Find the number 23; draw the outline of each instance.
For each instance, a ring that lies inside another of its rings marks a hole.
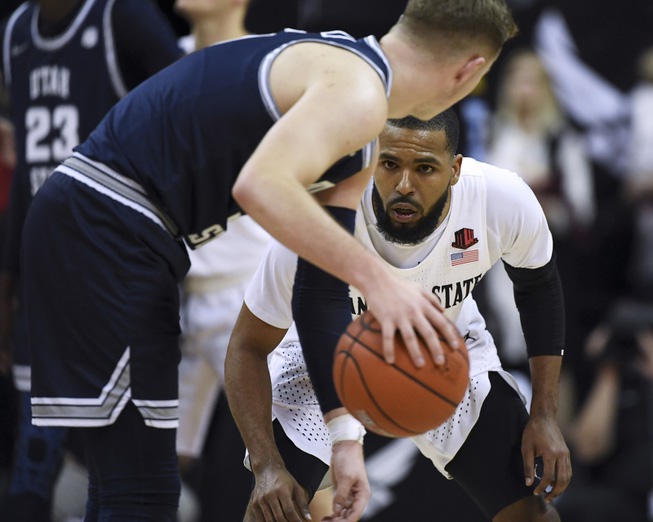
[[[26,144],[26,159],[29,163],[57,161],[61,161],[68,157],[79,141],[78,131],[79,117],[77,107],[70,105],[62,105],[55,108],[51,113],[47,107],[33,107],[28,110],[25,117],[25,123],[27,131]],[[53,129],[59,130],[59,135],[53,138],[51,143],[44,142]]]

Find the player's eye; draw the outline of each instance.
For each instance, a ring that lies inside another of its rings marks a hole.
[[[384,160],[382,163],[383,167],[388,170],[393,170],[398,168],[398,164],[396,162],[389,160]]]
[[[418,166],[417,171],[424,174],[429,174],[435,172],[435,168],[431,165],[425,164]]]

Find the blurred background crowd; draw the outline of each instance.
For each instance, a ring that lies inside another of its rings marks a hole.
[[[556,501],[562,520],[572,522],[653,521],[653,30],[653,3],[648,0],[508,0],[520,29],[476,92],[456,106],[464,132],[459,153],[515,171],[533,188],[549,220],[565,292],[567,335],[561,394],[560,422],[572,452],[574,475],[570,488]],[[243,449],[220,386],[219,369],[212,375],[206,377],[212,415],[203,415],[202,426],[188,424],[200,433],[200,442],[180,456],[185,484],[180,522],[240,520],[249,492],[251,477],[242,465]],[[373,493],[364,521],[436,520],[432,506],[438,504],[437,520],[447,520],[447,504],[469,504],[469,514],[462,522],[482,521],[483,517],[455,485],[443,479],[409,441],[366,437],[367,462]],[[384,34],[405,7],[405,0],[251,0],[245,11],[242,32],[265,33],[288,27],[310,30],[344,29],[356,37]],[[495,266],[475,292],[506,368],[528,380],[526,352],[510,283],[501,266]],[[85,471],[73,437],[66,435],[60,464],[44,499],[38,491],[30,501],[42,503],[47,514],[32,520],[81,521],[85,499]],[[11,503],[10,476],[17,448],[20,402],[10,361],[0,353],[0,521]],[[195,43],[184,42],[186,53],[211,42],[200,42],[202,24],[219,17],[226,0],[161,0],[156,4],[178,39],[194,33]],[[4,92],[0,97],[0,215],[6,212],[16,157],[11,130],[10,101]],[[204,335],[211,325],[193,323],[193,306],[182,310],[185,336]],[[5,20],[21,2],[2,0],[0,18]],[[201,273],[185,291],[206,296]],[[260,251],[252,248],[252,266]]]

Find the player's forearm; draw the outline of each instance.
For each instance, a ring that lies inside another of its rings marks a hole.
[[[565,314],[563,290],[557,269],[554,255],[548,264],[540,268],[534,269],[515,268],[505,264],[506,270],[514,285],[514,291],[515,301],[520,314],[520,319],[526,342],[529,357],[560,355],[564,354],[565,328]]]
[[[246,447],[249,451],[252,470],[256,473],[257,469],[266,463],[282,461],[275,443],[270,420],[272,416],[272,387],[266,358],[256,353],[245,350],[230,350],[227,355],[225,366],[225,384],[230,408]]]
[[[275,443],[271,422],[271,410],[272,398],[270,377],[266,357],[256,352],[245,350],[235,350],[230,346],[225,365],[225,384],[230,407],[244,442],[249,451],[252,469],[255,474],[264,465],[282,462]]]
[[[542,416],[555,418],[557,414],[559,401],[559,382],[562,360],[562,356],[534,356],[529,359],[532,387],[531,416]]]

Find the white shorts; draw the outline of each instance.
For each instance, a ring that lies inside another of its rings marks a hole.
[[[299,343],[291,342],[282,345],[273,352],[269,365],[273,391],[272,417],[278,419],[286,434],[299,449],[318,458],[328,465],[330,464],[331,450],[329,435],[310,381]],[[485,371],[470,378],[470,383],[464,398],[453,415],[439,427],[424,434],[410,438],[422,454],[431,460],[436,468],[447,478],[451,478],[444,468],[451,461],[465,441],[479,417],[482,405],[490,390],[489,372]],[[510,374],[499,368],[491,370],[498,372],[523,397],[515,381]]]
[[[247,282],[238,282],[232,286],[220,288],[207,293],[197,292],[190,293],[182,291],[182,328],[181,347],[182,357],[179,366],[179,426],[177,436],[177,450],[180,455],[200,457],[219,393],[224,384],[224,366],[228,344],[232,330],[241,308]]]

